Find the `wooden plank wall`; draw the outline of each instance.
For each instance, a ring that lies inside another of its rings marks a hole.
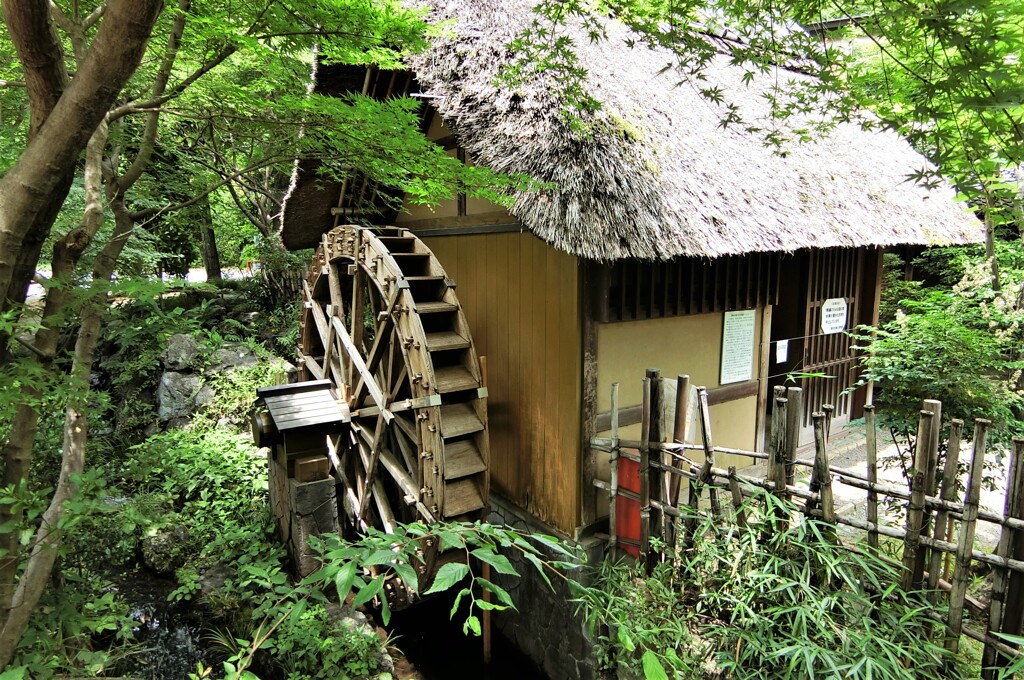
[[[457,281],[456,291],[468,320],[478,353],[488,357],[488,377],[492,488],[544,521],[570,535],[580,522],[580,454],[581,344],[578,260],[553,249],[529,233],[505,233],[430,237],[425,230],[418,234],[433,251],[450,277]]]

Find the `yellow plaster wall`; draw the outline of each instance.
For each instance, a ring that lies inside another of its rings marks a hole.
[[[663,377],[674,381],[678,375],[689,374],[693,385],[712,389],[719,386],[723,312],[670,318],[602,324],[598,326],[598,412],[607,412],[611,405],[611,387],[614,382],[619,382],[619,406],[623,408],[642,403],[642,381],[647,368],[659,368]],[[756,449],[756,395],[710,407],[713,441],[718,446],[750,450]],[[761,310],[757,309],[754,340],[750,349],[753,359],[752,379],[757,379],[759,369],[757,345],[761,334]],[[639,436],[639,424],[622,430],[620,437],[633,438]],[[751,464],[749,458],[722,462],[742,466]]]

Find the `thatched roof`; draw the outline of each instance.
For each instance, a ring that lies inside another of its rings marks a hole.
[[[437,20],[455,19],[452,30],[409,63],[430,100],[477,163],[499,171],[526,174],[557,186],[557,190],[518,194],[510,212],[539,237],[568,253],[603,260],[625,258],[664,259],[679,255],[716,256],[757,251],[790,251],[807,247],[961,243],[982,240],[981,227],[947,187],[928,190],[906,178],[929,164],[892,131],[868,131],[846,123],[824,140],[788,146],[782,155],[739,126],[720,127],[722,112],[672,72],[659,73],[670,60],[669,54],[627,44],[629,30],[610,20],[607,40],[591,44],[582,29],[576,37],[576,53],[589,74],[586,87],[603,108],[585,119],[594,134],[588,138],[569,129],[550,90],[540,83],[511,90],[495,85],[500,68],[514,57],[506,45],[533,18],[528,0],[434,0]],[[800,77],[784,70],[743,85],[741,69],[727,65],[724,58],[706,70],[709,85],[718,85],[742,110],[745,121],[769,127],[767,104],[761,94],[774,82]]]

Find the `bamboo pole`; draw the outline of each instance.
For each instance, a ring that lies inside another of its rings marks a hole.
[[[941,433],[942,404],[939,400],[925,399],[922,404],[922,409],[933,414],[930,422],[931,428],[929,432],[927,452],[928,456],[925,469],[925,496],[935,496],[937,488],[938,456],[939,440]],[[920,555],[915,567],[914,583],[923,583],[923,576],[926,564],[930,564],[930,551],[926,548]],[[926,505],[923,510],[921,531],[923,536],[930,536],[932,532],[932,518],[931,508]]]
[[[965,508],[956,557],[956,568],[953,576],[947,622],[946,648],[954,653],[958,652],[961,632],[963,627],[963,607],[969,578],[970,558],[972,554],[980,494],[988,426],[991,421],[979,419],[975,422],[974,445],[966,495],[964,504]]]
[[[660,510],[664,497],[663,492],[665,475],[659,470],[665,459],[660,448],[663,443],[662,418],[663,385],[660,369],[647,369],[647,376],[650,380],[650,408],[648,429],[645,434],[649,442],[658,445],[653,456],[651,454],[651,446],[648,447],[648,491],[651,501],[651,516],[649,523],[651,534],[665,541],[664,528],[666,514]],[[651,569],[659,555],[651,551],[648,556],[647,567]],[[656,461],[658,466],[650,465]]]
[[[826,443],[826,430],[828,423],[828,414],[821,412],[814,412],[812,416],[815,438],[815,463],[812,473],[810,484],[810,490],[819,494],[821,509],[824,520],[830,524],[836,524],[836,517]]]
[[[711,478],[710,472],[714,464],[715,460],[707,392],[706,388],[700,387],[698,391],[698,406],[701,425],[705,456],[705,460],[702,467],[701,484],[706,484]],[[708,489],[712,513],[716,517],[722,516],[720,503],[717,488],[711,484]]]
[[[877,467],[877,431],[875,421],[874,405],[869,404],[864,406],[865,416],[865,424],[867,467],[867,477],[869,482],[874,484],[878,482]],[[869,524],[878,527],[878,498],[877,493],[873,488],[869,488],[867,495],[867,520]],[[868,545],[876,552],[880,549],[879,536],[877,530],[868,530]]]
[[[642,564],[647,565],[650,551],[650,490],[649,486],[650,476],[650,448],[648,439],[651,417],[651,395],[652,387],[650,377],[645,377],[643,381],[643,392],[641,426],[641,438],[639,450],[640,456],[639,468],[640,538],[639,558]]]
[[[745,528],[747,524],[746,519],[745,512],[743,508],[743,495],[737,477],[737,468],[731,465],[728,470],[730,487],[732,502],[737,523],[741,528]]]
[[[688,375],[677,376],[675,416],[673,431],[673,443],[685,445],[689,428],[690,395],[691,381]],[[667,479],[667,490],[666,501],[674,506],[678,507],[681,503],[682,489],[681,478],[671,474]],[[675,524],[667,526],[666,539],[671,546],[675,544]],[[678,457],[672,460],[676,466],[680,467],[684,464]]]
[[[927,491],[926,472],[928,460],[928,444],[931,432],[933,413],[922,409],[919,413],[919,423],[916,442],[913,473],[911,479],[911,497],[907,505],[906,537],[904,543],[903,561],[904,569],[902,580],[902,588],[907,591],[921,586],[920,574],[924,571],[920,543]]]
[[[1011,576],[1008,585],[1007,597],[1001,632],[1019,635],[1024,631],[1024,577],[1018,576]],[[1024,463],[1019,467],[1021,471],[1016,480],[1017,488],[1014,494],[1016,502],[1012,507],[1007,521],[1021,521],[1024,517]],[[1018,560],[1024,558],[1024,533],[1017,527],[1013,527],[1018,529],[1009,550],[1009,555]],[[1024,458],[1024,439],[1017,438],[1013,439],[1014,455],[1019,459]]]
[[[988,610],[987,635],[1001,631],[1006,589],[1009,573],[1007,569],[994,569],[990,604]],[[1015,454],[1010,459],[1007,477],[1006,492],[1004,500],[1004,514],[1010,517],[1015,503],[1014,494],[1017,488],[1017,477],[1020,473],[1019,467],[1021,462]],[[982,680],[994,680],[996,676],[996,650],[990,645],[985,645],[982,657]],[[995,554],[1003,559],[1009,556],[1010,546],[1015,534],[1014,530],[1004,526],[1001,531]]]
[[[1022,615],[1021,590],[1024,580],[1019,574],[1012,573],[1007,568],[995,571],[993,584],[988,631],[989,637],[994,633],[1005,633],[1019,635],[1021,631]],[[1006,483],[1007,492],[1004,508],[1005,516],[1015,518],[1024,517],[1024,439],[1015,438],[1013,454],[1010,460]],[[1003,526],[996,555],[1004,558],[1019,557],[1022,550],[1022,535],[1020,531]],[[986,644],[982,659],[983,668],[991,668],[983,673],[983,679],[997,678],[995,667],[1005,666],[1012,660],[1005,655],[1000,655],[993,645]]]
[[[788,477],[786,467],[786,449],[785,445],[786,439],[786,421],[788,405],[788,399],[777,395],[782,393],[782,389],[777,389],[771,421],[771,429],[769,443],[768,478],[774,483],[781,495],[788,482]]]
[[[834,405],[826,403],[822,405],[821,410],[824,415],[824,434],[826,445],[831,439],[831,429],[832,421],[835,409]],[[812,415],[812,421],[813,419],[813,413]]]
[[[804,397],[802,387],[789,387],[786,392],[787,404],[786,415],[785,460],[786,476],[786,484],[792,486],[795,482],[795,468],[796,452],[799,447],[799,443],[804,407]]]
[[[948,502],[954,501],[956,493],[956,474],[962,433],[963,421],[959,419],[953,419],[950,424],[950,433],[947,442],[946,456],[939,493],[939,499]],[[943,553],[934,550],[930,559],[928,573],[929,600],[935,603],[935,594],[940,574]],[[947,525],[952,523],[949,511],[945,508],[940,507],[936,513],[933,536],[942,539],[947,536]]]
[[[611,397],[611,429],[612,449],[610,455],[609,521],[609,552],[613,560],[617,558],[617,505],[619,456],[620,452],[618,434],[619,436],[619,383],[615,382],[612,386]]]

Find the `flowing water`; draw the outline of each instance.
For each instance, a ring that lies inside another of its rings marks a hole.
[[[423,680],[548,680],[546,676],[526,657],[501,636],[495,628],[492,634],[492,659],[490,664],[483,663],[482,638],[462,633],[462,624],[466,615],[464,610],[457,612],[453,620],[448,619],[455,595],[445,593],[394,614],[388,628],[394,643],[414,666]]]
[[[135,639],[142,645],[142,651],[128,660],[129,671],[133,677],[157,680],[183,680],[196,671],[197,662],[208,663],[202,643],[202,633],[200,623],[192,610],[190,601],[169,602],[167,597],[177,587],[173,579],[160,577],[144,572],[139,572],[118,583],[117,588],[126,601],[130,604],[132,617],[136,620]]]

